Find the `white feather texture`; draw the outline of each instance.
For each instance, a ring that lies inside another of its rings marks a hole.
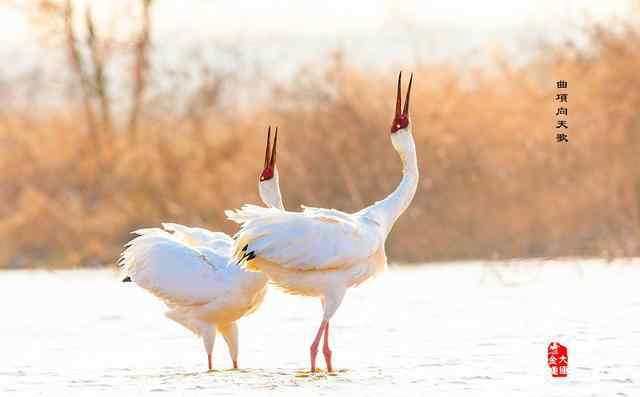
[[[226,299],[231,297],[229,291],[242,284],[238,276],[242,274],[236,267],[229,264],[228,250],[221,251],[204,246],[199,247],[188,245],[177,236],[160,229],[142,234],[132,240],[122,254],[123,272],[143,288],[162,300],[170,307],[202,305],[215,302],[218,309],[227,305]],[[234,321],[237,319],[220,316],[220,320]]]
[[[195,227],[188,227],[183,225],[172,223],[161,223],[164,230],[171,232],[178,237],[184,242],[194,246],[206,246],[215,249],[229,249],[233,244],[233,239],[225,233],[219,232],[213,232],[203,228]]]
[[[242,249],[245,245],[250,244],[249,248],[262,258],[275,263],[284,268],[297,271],[340,269],[356,264],[361,260],[370,257],[382,243],[385,234],[376,221],[357,214],[353,215],[339,211],[306,207],[302,212],[291,212],[270,208],[247,205],[236,213],[228,212],[228,218],[242,224],[242,228],[237,237],[236,248]],[[240,252],[236,252],[236,258],[241,259]]]
[[[162,223],[163,229],[157,228],[140,229],[134,232],[137,236],[126,245],[120,259],[123,275],[164,302],[168,307],[167,316],[202,337],[210,361],[217,330],[223,335],[235,367],[238,353],[238,329],[236,320],[255,311],[263,301],[267,288],[267,277],[261,273],[249,272],[238,266],[232,256],[233,239],[226,234],[172,223]],[[267,205],[282,208],[282,200],[278,186],[273,186],[274,180],[258,182],[261,197]]]
[[[188,226],[172,225],[170,229],[181,230],[176,234],[160,229],[144,229],[135,232],[139,235],[129,242],[121,256],[122,272],[138,285],[163,301],[168,307],[167,316],[203,338],[207,355],[212,353],[216,330],[220,331],[229,345],[229,349],[233,362],[237,362],[238,344],[236,320],[255,311],[263,301],[267,288],[267,278],[259,273],[248,272],[237,266],[231,257],[232,239],[227,235],[205,240],[204,245],[192,245],[191,242],[200,243],[201,233],[190,235]]]

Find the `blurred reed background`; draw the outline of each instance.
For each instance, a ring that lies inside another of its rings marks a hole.
[[[637,164],[640,151],[640,32],[636,18],[591,23],[582,28],[583,44],[564,39],[533,44],[524,58],[495,47],[481,49],[487,60],[481,65],[465,68],[466,56],[454,61],[431,60],[429,52],[420,52],[403,64],[367,66],[353,61],[339,45],[320,60],[303,64],[280,79],[271,75],[279,64],[254,65],[243,56],[243,46],[209,44],[167,68],[155,64],[161,43],[154,41],[154,0],[131,1],[118,20],[127,30],[99,27],[91,7],[63,1],[11,2],[3,5],[27,16],[47,51],[38,64],[50,67],[56,56],[63,61],[55,66],[58,79],[51,81],[37,67],[12,75],[4,65],[0,70],[0,257],[0,267],[66,267],[112,264],[134,229],[171,221],[233,233],[235,225],[225,220],[223,209],[259,202],[256,189],[268,124],[280,126],[278,163],[286,208],[294,210],[301,204],[355,211],[387,195],[400,180],[400,161],[389,143],[388,128],[392,118],[397,67],[416,73],[412,97],[412,115],[421,171],[421,182],[413,204],[396,225],[386,249],[391,261],[414,262],[521,257],[594,256],[637,256],[640,252],[640,171]],[[569,144],[555,143],[556,81],[569,81]],[[222,54],[209,59],[200,53]]]

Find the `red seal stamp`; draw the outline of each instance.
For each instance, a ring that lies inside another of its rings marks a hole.
[[[547,358],[547,363],[551,370],[552,377],[566,377],[568,372],[567,373],[568,363],[568,352],[566,347],[557,342],[551,342],[548,347]]]

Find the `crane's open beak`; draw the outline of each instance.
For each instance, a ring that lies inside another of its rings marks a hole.
[[[271,126],[269,126],[268,129],[267,143],[266,147],[264,163],[264,169],[270,168],[273,169],[276,163],[276,150],[277,144],[278,128],[276,126],[274,139],[273,143],[273,147],[271,150],[271,142],[270,138],[271,132]]]
[[[264,165],[263,169],[266,169],[269,164],[270,146],[270,142],[271,126],[268,127],[268,132],[266,149],[265,154]]]
[[[403,109],[402,110],[401,87],[401,82],[402,72],[400,72],[398,77],[397,94],[395,112],[395,114],[391,128],[391,132],[392,134],[404,128],[408,127],[409,123],[409,107],[411,87],[412,86],[413,72],[411,75],[410,79]]]
[[[402,105],[401,98],[401,82],[402,72],[400,72],[398,78],[397,95],[395,113],[396,120],[400,119],[401,116],[408,117],[409,109],[410,95],[412,83],[413,73],[411,73],[410,80],[408,87],[408,89],[405,100],[404,107],[401,112]]]
[[[270,164],[269,164],[272,169],[275,169],[276,161],[276,153],[277,143],[278,131],[278,127],[276,127],[275,132],[274,140],[273,143],[273,147],[270,160]]]
[[[409,109],[410,95],[412,83],[413,73],[411,73],[410,80],[405,100],[403,112],[403,116],[407,117],[408,119],[409,113]]]
[[[401,113],[401,105],[402,107],[401,100],[401,82],[402,72],[399,73],[397,88],[397,97],[395,111],[395,120],[399,120]]]

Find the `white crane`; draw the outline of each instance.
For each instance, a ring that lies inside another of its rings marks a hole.
[[[276,208],[265,208],[247,204],[239,210],[226,212],[228,218],[242,225],[235,237],[234,255],[246,269],[265,273],[275,285],[292,294],[320,297],[323,309],[323,317],[310,349],[311,372],[315,372],[315,363],[320,339],[324,333],[323,351],[328,371],[332,371],[331,352],[329,345],[329,322],[341,303],[348,288],[358,285],[386,268],[385,241],[395,222],[411,203],[417,188],[419,175],[414,141],[409,118],[409,104],[412,76],[410,80],[403,111],[401,113],[401,72],[398,81],[395,115],[391,128],[391,141],[403,164],[403,176],[398,188],[383,200],[352,214],[330,209],[303,207],[303,212],[291,212]]]
[[[126,281],[132,281],[160,299],[169,307],[166,316],[202,337],[208,358],[208,369],[212,370],[212,353],[217,329],[222,334],[228,346],[234,369],[238,367],[237,361],[239,344],[236,320],[255,311],[262,302],[267,288],[267,277],[262,274],[246,271],[238,266],[232,257],[233,239],[224,233],[189,227],[177,224],[163,223],[163,229],[157,228],[141,229],[132,233],[139,235],[128,243],[119,260]],[[260,197],[267,206],[283,210],[276,163],[277,127],[274,136],[273,149],[269,150],[271,128],[269,126],[264,166],[258,185]]]

